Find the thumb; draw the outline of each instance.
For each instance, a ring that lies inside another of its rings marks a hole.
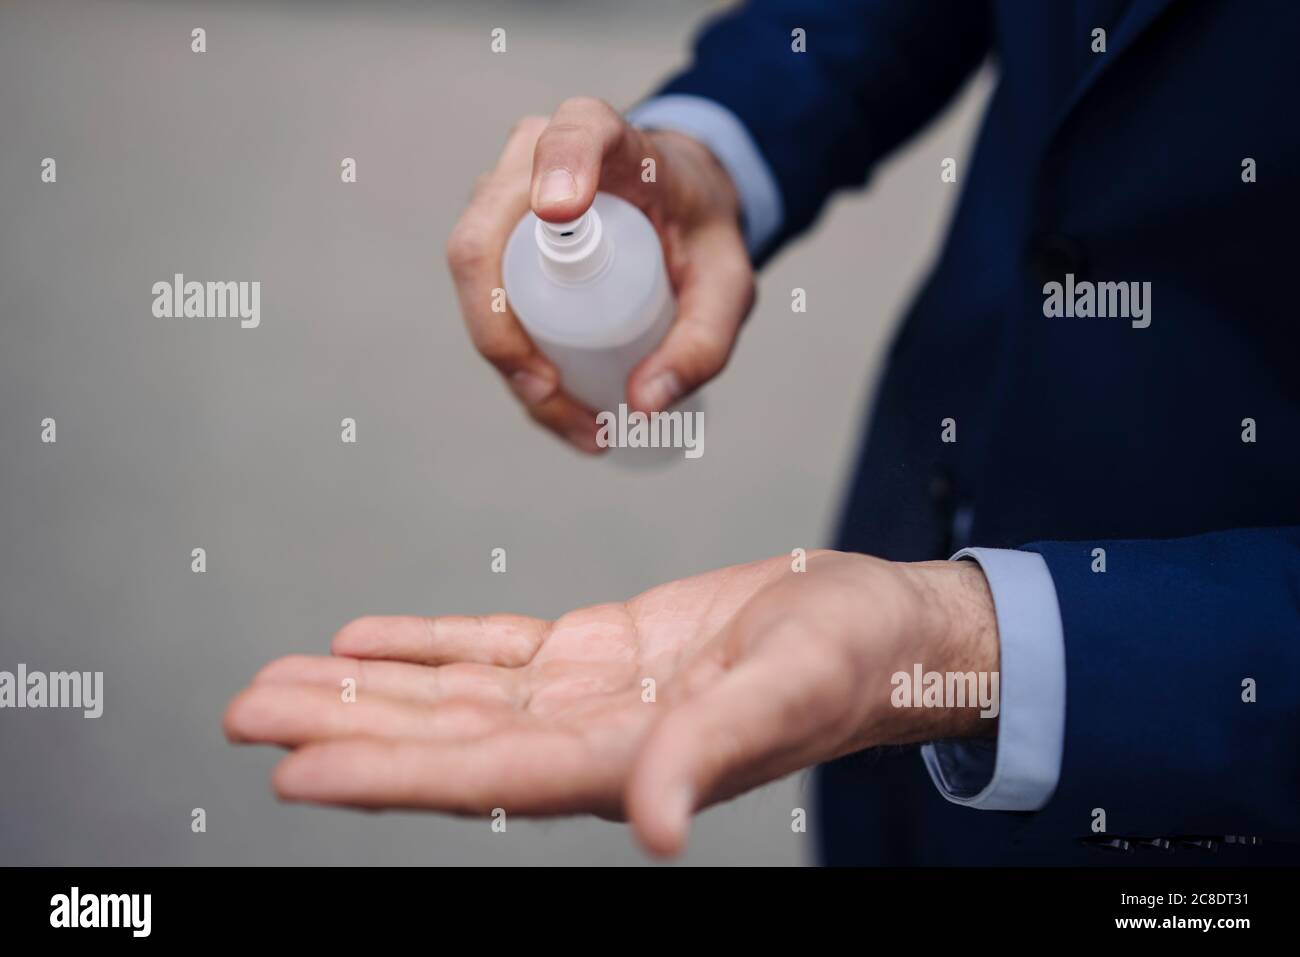
[[[798,665],[779,654],[749,658],[722,676],[715,684],[673,708],[653,727],[636,760],[629,779],[626,803],[628,818],[640,842],[652,853],[667,857],[679,853],[685,845],[691,816],[696,810],[802,766],[791,762],[797,740],[815,736],[807,725],[809,708],[799,706],[801,690],[810,686],[797,675]]]
[[[608,104],[595,98],[579,97],[566,100],[557,109],[535,145],[530,197],[532,210],[540,218],[549,222],[564,222],[578,218],[591,206],[601,180],[602,168],[610,157],[626,147],[626,133],[629,128],[621,115]]]
[[[755,303],[755,285],[752,267],[736,224],[720,220],[699,227],[681,241],[681,263],[677,276],[677,316],[661,344],[633,370],[629,378],[628,394],[633,407],[646,412],[662,411],[715,377],[724,368],[734,347],[741,325]]]

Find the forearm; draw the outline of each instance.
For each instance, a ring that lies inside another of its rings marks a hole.
[[[701,97],[717,103],[739,119],[780,186],[781,221],[754,256],[760,263],[786,239],[808,227],[835,189],[864,183],[873,164],[934,116],[984,57],[990,45],[989,10],[985,2],[944,3],[933,0],[757,0],[719,16],[699,35],[693,65],[663,86],[657,95]],[[735,68],[741,55],[746,69]]]

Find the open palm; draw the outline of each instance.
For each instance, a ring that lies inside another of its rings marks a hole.
[[[275,771],[274,788],[285,799],[369,807],[413,807],[484,816],[501,807],[509,814],[546,815],[584,812],[632,820],[644,844],[662,854],[680,849],[693,810],[821,760],[864,747],[881,728],[863,719],[888,696],[888,674],[902,653],[905,612],[918,597],[897,564],[828,552],[810,555],[807,573],[793,572],[787,556],[728,568],[657,587],[627,601],[573,611],[552,622],[517,615],[360,618],[340,630],[327,657],[290,656],[269,664],[229,706],[224,726],[233,741],[280,744],[295,749]]]

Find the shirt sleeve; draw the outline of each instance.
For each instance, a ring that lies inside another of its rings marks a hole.
[[[935,785],[950,802],[982,810],[1033,811],[1043,807],[1052,796],[1059,778],[1064,745],[1066,677],[1063,626],[1054,582],[1044,559],[1034,552],[966,547],[953,556],[954,560],[975,560],[984,571],[993,597],[1000,641],[1000,708],[997,740],[968,740],[930,743],[922,747],[922,757]]]
[[[744,124],[727,108],[704,97],[682,94],[669,94],[649,99],[627,113],[628,122],[640,128],[672,130],[690,136],[707,146],[732,179],[740,199],[746,245],[752,257],[778,233],[783,221],[782,197],[773,173]]]

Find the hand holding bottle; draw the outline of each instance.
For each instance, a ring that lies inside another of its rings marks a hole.
[[[706,147],[681,133],[636,130],[607,104],[587,97],[563,102],[550,119],[529,116],[516,125],[494,170],[480,178],[470,204],[453,231],[446,250],[466,323],[475,347],[500,371],[533,418],[584,451],[597,452],[595,411],[568,394],[554,364],[537,348],[509,308],[504,312],[493,311],[493,290],[503,288],[501,261],[509,236],[529,208],[546,223],[566,223],[578,219],[591,205],[598,190],[623,198],[644,212],[658,233],[677,304],[676,315],[662,343],[629,374],[626,399],[631,407],[651,413],[668,407],[715,376],[726,363],[741,324],[754,302],[754,277],[740,228],[738,198],[728,175]],[[647,159],[653,161],[654,181],[643,179]]]

